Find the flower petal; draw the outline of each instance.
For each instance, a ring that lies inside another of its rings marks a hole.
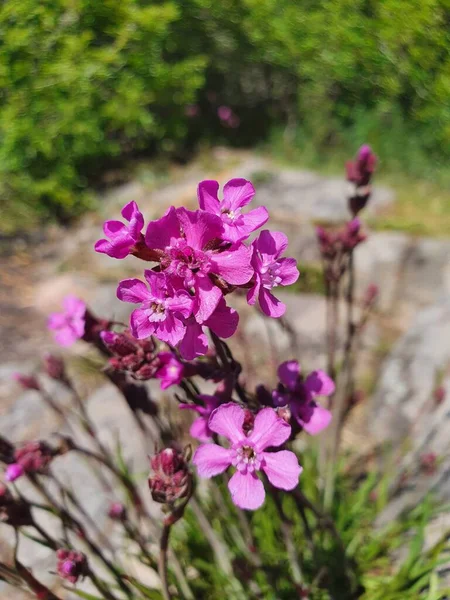
[[[155,331],[155,335],[161,340],[173,346],[177,345],[185,335],[186,327],[182,321],[171,314],[166,312],[166,318],[163,320],[158,322]]]
[[[251,264],[252,248],[239,244],[223,252],[212,254],[212,259],[213,267],[212,271],[223,278],[227,282],[234,285],[241,285],[249,282],[254,272]]]
[[[266,289],[261,286],[259,294],[259,303],[262,311],[268,316],[274,318],[279,318],[285,313],[286,309],[286,305],[278,299]]]
[[[234,334],[238,326],[239,318],[237,311],[227,306],[225,300],[222,298],[214,312],[205,323],[206,326],[212,329],[215,334],[222,338],[229,338]]]
[[[197,323],[192,319],[192,321],[189,319],[186,323],[186,330],[185,335],[179,346],[179,350],[182,357],[187,360],[192,360],[199,356],[204,355],[208,349],[208,341],[207,337],[203,332],[202,326]]]
[[[259,235],[255,243],[259,253],[263,256],[263,262],[266,258],[269,259],[278,258],[286,249],[288,245],[288,238],[283,232],[274,232],[267,230],[263,230]]]
[[[209,428],[216,433],[225,437],[233,443],[237,443],[245,438],[243,431],[243,427],[245,416],[245,411],[235,403],[231,402],[220,406],[212,412],[209,421]]]
[[[242,509],[255,510],[261,507],[265,499],[265,492],[263,484],[254,473],[241,474],[243,473],[236,471],[229,481],[228,486],[233,501],[235,505]]]
[[[285,442],[289,437],[291,433],[291,426],[278,416],[274,409],[270,407],[266,407],[259,411],[256,416],[251,434],[248,437],[255,445],[258,451],[262,451],[271,446],[279,446]]]
[[[317,396],[329,396],[333,394],[335,390],[335,386],[334,382],[323,370],[317,370],[310,373],[306,379],[304,383],[305,386],[313,398]]]
[[[255,194],[255,189],[251,182],[242,178],[234,178],[226,183],[224,186],[223,193],[224,199],[232,210],[236,210],[250,203]]]
[[[194,454],[192,461],[197,468],[198,476],[205,478],[210,478],[223,472],[232,464],[232,449],[226,449],[216,444],[207,444],[199,447]]]
[[[299,363],[295,359],[290,361],[286,361],[279,365],[277,373],[279,379],[286,387],[290,389],[294,389],[296,385],[301,371]]]
[[[121,213],[124,218],[130,223],[129,228],[130,237],[131,235],[136,241],[144,225],[144,218],[142,214],[139,210],[136,202],[132,201],[123,207]]]
[[[197,322],[201,324],[210,317],[217,307],[219,302],[223,297],[221,290],[216,286],[212,282],[208,276],[201,276],[197,275],[195,288],[196,294],[196,299],[194,303],[193,311]]]
[[[297,457],[293,452],[284,450],[272,453],[263,452],[263,459],[261,467],[266,474],[271,484],[278,488],[286,490],[293,490],[298,484],[299,477],[303,469],[299,464]]]
[[[117,289],[117,298],[125,302],[138,303],[143,302],[151,297],[151,295],[145,284],[141,280],[137,279],[127,279],[120,282]]]
[[[164,249],[167,247],[172,245],[180,236],[180,226],[177,215],[176,209],[172,205],[166,212],[164,216],[157,220],[152,221],[148,224],[145,236],[145,242],[148,247],[152,249]]]
[[[193,304],[193,300],[187,292],[180,292],[173,297],[166,300],[166,304],[170,311],[179,313],[185,318],[189,317],[192,311]]]
[[[318,404],[313,403],[311,410],[305,411],[306,410],[296,411],[295,408],[295,404],[291,405],[293,411],[293,415],[309,435],[316,435],[328,427],[332,419],[332,413],[328,410]]]
[[[136,309],[131,313],[130,318],[130,326],[132,334],[135,338],[140,339],[144,339],[154,334],[155,332],[155,323],[150,321],[146,310],[140,309]]]
[[[300,274],[298,269],[296,260],[293,258],[282,258],[277,261],[279,268],[278,273],[281,278],[280,285],[284,286],[292,284],[296,282]]]
[[[204,180],[198,184],[197,193],[200,208],[208,212],[215,214],[220,214],[220,203],[218,199],[219,182],[212,180]]]
[[[212,438],[211,433],[208,427],[207,419],[203,417],[198,417],[200,418],[195,419],[192,424],[190,428],[190,434],[193,438],[203,442],[209,442]]]
[[[115,238],[118,233],[126,233],[127,229],[126,225],[120,221],[114,220],[109,220],[104,222],[103,226],[103,230],[105,235],[111,238]]]
[[[189,246],[198,250],[202,250],[211,240],[220,238],[223,231],[223,227],[220,217],[210,213],[199,210],[195,211],[190,211],[182,207],[177,210],[178,219]]]

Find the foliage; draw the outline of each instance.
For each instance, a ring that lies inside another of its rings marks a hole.
[[[301,130],[300,144],[310,143],[315,151],[368,140],[376,151],[408,173],[434,178],[450,156],[449,61],[448,0],[316,0],[226,0],[217,4],[207,0],[110,0],[100,3],[89,0],[41,2],[7,0],[0,8],[1,56],[0,79],[0,192],[10,214],[66,217],[82,210],[90,200],[85,190],[121,155],[155,150],[185,156],[198,138],[229,141],[241,145],[265,139],[273,125],[285,125],[288,139]],[[231,106],[241,122],[239,128],[227,127],[216,115],[220,105]],[[187,105],[196,104],[198,116],[188,115],[185,110]]]

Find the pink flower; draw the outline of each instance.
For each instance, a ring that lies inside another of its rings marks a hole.
[[[220,202],[218,198],[219,182],[211,180],[206,180],[199,183],[197,192],[200,208],[220,217],[224,228],[222,239],[232,242],[238,242],[247,239],[251,233],[266,223],[269,217],[266,207],[259,207],[246,214],[241,214],[242,208],[250,203],[256,191],[251,182],[244,179],[233,179],[224,185],[223,193],[224,199]]]
[[[192,424],[190,430],[190,436],[203,442],[208,442],[212,439],[213,433],[208,426],[209,419],[212,413],[221,403],[221,401],[219,397],[207,395],[199,395],[198,397],[204,404],[204,406],[193,404],[189,404],[183,403],[179,405],[179,409],[186,409],[195,411],[200,415]]]
[[[234,403],[227,403],[217,408],[212,414],[209,420],[209,429],[230,440],[231,448],[226,448],[213,444],[206,444],[199,447],[194,456],[193,461],[201,477],[210,478],[223,472],[232,464],[236,469],[228,485],[234,504],[243,509],[255,510],[263,504],[265,497],[264,485],[257,475],[258,471],[263,470],[272,485],[280,489],[291,490],[297,486],[299,477],[302,470],[294,453],[284,450],[276,452],[266,452],[266,448],[280,446],[289,438],[291,431],[289,424],[279,418],[272,408],[264,408],[256,415],[252,430],[247,436],[243,430],[246,411]]]
[[[161,366],[156,373],[156,378],[161,379],[161,389],[166,389],[169,387],[180,383],[183,377],[184,368],[182,363],[177,359],[175,355],[170,352],[162,352],[157,355],[161,365]]]
[[[217,278],[229,285],[244,285],[252,278],[253,270],[250,263],[251,257],[250,249],[242,244],[235,244],[226,250],[222,246],[223,225],[219,217],[204,211],[189,211],[183,208],[176,209],[172,206],[161,219],[149,223],[146,233],[146,243],[148,247],[159,252],[161,268],[165,273],[185,287],[194,297],[193,313],[197,322],[202,324],[212,315],[223,295],[219,286],[215,285]]]
[[[282,363],[278,369],[278,376],[281,382],[272,395],[275,406],[279,407],[289,405],[292,415],[308,434],[314,435],[318,434],[329,425],[332,416],[330,412],[316,403],[315,398],[319,396],[329,396],[334,393],[335,387],[334,383],[325,372],[318,370],[310,373],[305,380],[301,377],[299,363],[293,360]]]
[[[110,519],[118,521],[125,521],[127,517],[127,512],[126,508],[122,503],[118,502],[113,502],[110,506],[108,511],[108,515]]]
[[[287,237],[282,232],[271,232],[264,229],[252,244],[253,252],[252,263],[255,273],[255,281],[253,286],[247,294],[247,300],[249,304],[254,305],[258,297],[261,309],[267,315],[273,317],[279,317],[283,315],[286,309],[286,305],[273,296],[270,290],[275,287],[290,285],[298,279],[299,273],[294,258],[279,258],[287,247],[288,243]]]
[[[13,464],[8,465],[5,472],[5,477],[6,481],[11,482],[13,482],[19,478],[22,477],[25,471],[21,464],[17,463],[13,463]]]
[[[142,214],[139,210],[136,202],[132,201],[125,205],[121,212],[122,216],[130,223],[126,225],[120,221],[112,220],[104,222],[103,229],[106,236],[110,238],[110,242],[106,239],[102,239],[96,242],[95,246],[95,250],[100,253],[104,253],[111,257],[118,259],[122,259],[129,255],[133,247],[142,237],[141,231],[144,225],[144,219]]]
[[[130,325],[133,336],[140,340],[153,335],[174,346],[183,338],[186,330],[183,319],[191,314],[192,308],[192,300],[185,290],[174,290],[164,273],[158,273],[147,269],[144,274],[149,285],[149,289],[142,281],[135,279],[124,280],[120,282],[117,291],[117,297],[123,301],[141,304],[141,307],[133,311],[130,318]]]
[[[47,325],[49,329],[54,331],[54,337],[57,343],[62,346],[68,346],[72,344],[77,340],[83,337],[85,329],[86,304],[79,298],[72,296],[66,296],[63,301],[64,312],[60,313],[52,313],[49,317]]]

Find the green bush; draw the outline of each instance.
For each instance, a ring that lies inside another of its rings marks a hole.
[[[61,217],[78,213],[87,203],[86,191],[104,169],[125,155],[149,150],[182,153],[200,138],[247,144],[266,138],[274,125],[287,125],[287,133],[298,129],[317,152],[368,136],[378,151],[397,155],[402,168],[411,171],[419,164],[425,177],[450,158],[450,41],[448,0],[197,0],[57,0],[44,2],[7,0],[0,6],[0,194],[9,211]],[[238,129],[223,127],[216,115],[221,103],[231,106],[242,122]],[[185,114],[185,106],[195,102],[201,111],[196,119]]]
[[[39,2],[26,0],[4,2],[0,10],[0,89],[0,173],[2,198],[11,205],[19,201],[21,210],[31,209],[43,216],[55,215],[62,217],[78,212],[86,203],[85,189],[90,178],[115,157],[144,148],[154,141],[168,145],[186,135],[183,114],[185,104],[191,100],[202,82],[205,59],[199,55],[185,57],[169,34],[172,23],[181,17],[179,9],[174,2],[141,3],[136,0],[107,0],[100,2],[89,0],[56,0]]]

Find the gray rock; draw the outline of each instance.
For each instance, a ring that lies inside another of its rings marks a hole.
[[[305,220],[336,222],[348,220],[347,197],[352,189],[343,177],[338,178],[326,177],[310,171],[292,170],[280,170],[267,183],[263,183],[258,186],[256,199],[257,203],[267,206],[270,212],[276,215],[283,213],[290,218],[299,218]],[[368,215],[374,214],[394,201],[394,195],[392,191],[382,186],[376,186],[367,210]]]

